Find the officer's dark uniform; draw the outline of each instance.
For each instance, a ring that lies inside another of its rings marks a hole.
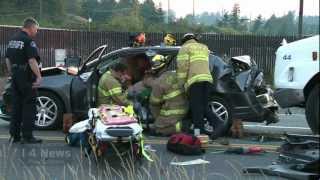
[[[16,34],[13,37],[9,42],[6,54],[6,57],[10,60],[11,64],[12,80],[12,102],[13,108],[12,113],[12,117],[10,125],[10,135],[14,138],[20,139],[20,129],[22,132],[22,136],[27,139],[33,137],[32,131],[34,126],[34,122],[36,118],[36,89],[32,89],[32,83],[35,82],[36,78],[31,69],[28,63],[29,58],[34,58],[38,60],[39,57],[37,48],[35,42],[30,38],[26,32],[21,31]]]

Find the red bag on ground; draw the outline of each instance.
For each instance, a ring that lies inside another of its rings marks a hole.
[[[168,150],[174,153],[185,155],[200,155],[204,153],[205,152],[204,149],[201,148],[201,143],[200,139],[193,135],[182,133],[178,133],[180,134],[175,134],[170,137],[167,144],[167,150]]]

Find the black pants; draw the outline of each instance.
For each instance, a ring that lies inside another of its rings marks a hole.
[[[36,112],[37,114],[36,105],[36,90],[32,88],[32,83],[28,75],[23,69],[13,68],[12,71],[12,116],[10,124],[10,135],[14,137],[20,137],[20,131],[22,131],[22,136],[25,138],[29,138],[33,136],[32,132],[34,127],[34,122],[36,118]]]
[[[198,82],[200,83],[196,83],[192,84],[188,92],[189,98],[189,106],[191,113],[192,120],[195,128],[203,129],[204,124],[204,118],[207,118],[208,121],[213,123],[212,124],[215,129],[214,129],[217,133],[221,133],[222,129],[223,122],[220,120],[216,114],[212,112],[208,105],[208,101],[210,93],[210,83],[208,82]]]

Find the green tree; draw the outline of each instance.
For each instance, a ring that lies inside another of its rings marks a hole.
[[[81,11],[82,0],[69,0],[65,1],[65,6],[66,12],[74,15],[80,15]]]
[[[293,35],[297,33],[297,26],[295,22],[295,16],[293,12],[288,12],[288,14],[278,18],[274,15],[273,15],[268,19],[263,27],[263,31],[265,34],[272,35]]]
[[[233,27],[235,29],[239,29],[240,23],[240,8],[239,4],[235,3],[233,8],[232,11],[230,18],[230,23],[231,27]]]
[[[262,26],[264,22],[263,21],[261,13],[259,16],[258,14],[258,16],[254,21],[252,27],[251,32],[256,33],[258,33]]]
[[[284,35],[292,35],[297,34],[297,26],[294,21],[295,21],[295,17],[294,12],[290,11],[286,15],[279,18],[279,23],[280,25],[277,34]]]
[[[145,22],[149,24],[150,23],[154,24],[157,23],[163,23],[164,18],[164,14],[161,9],[158,9],[156,8],[154,3],[153,0],[147,0],[141,5],[140,12],[141,16],[144,18]]]
[[[90,17],[92,18],[94,15],[94,11],[99,5],[99,4],[97,0],[83,0],[81,7],[81,15],[86,18],[88,19]]]
[[[303,33],[307,35],[312,35],[319,34],[319,23],[320,21],[319,16],[304,16],[303,21]]]
[[[111,31],[117,31],[128,32],[132,31],[135,32],[139,32],[144,31],[143,20],[144,19],[140,16],[136,16],[135,12],[131,11],[129,15],[117,16],[112,17],[111,21],[109,22],[105,25],[105,29]]]
[[[263,32],[266,34],[276,34],[276,30],[275,28],[277,25],[277,19],[275,15],[273,14],[266,22],[264,25],[263,30],[264,28]]]
[[[229,16],[228,12],[225,12],[222,17],[222,19],[217,22],[219,23],[217,23],[219,27],[229,27],[230,25],[230,20],[231,22],[230,18],[230,14]]]
[[[132,10],[134,14],[134,15],[138,15],[139,13],[139,1],[137,0],[118,0],[118,3],[116,5],[117,15],[128,15],[132,14]]]

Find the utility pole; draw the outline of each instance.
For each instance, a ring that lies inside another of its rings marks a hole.
[[[299,13],[299,19],[298,30],[298,34],[299,38],[302,38],[303,24],[303,4],[304,6],[303,0],[300,0]]]
[[[168,0],[167,7],[167,22],[169,25],[169,18],[170,4],[170,0]]]
[[[39,10],[39,23],[41,21],[42,15],[42,0],[39,0],[39,7],[40,5]]]
[[[195,24],[195,0],[193,0],[193,20]]]

